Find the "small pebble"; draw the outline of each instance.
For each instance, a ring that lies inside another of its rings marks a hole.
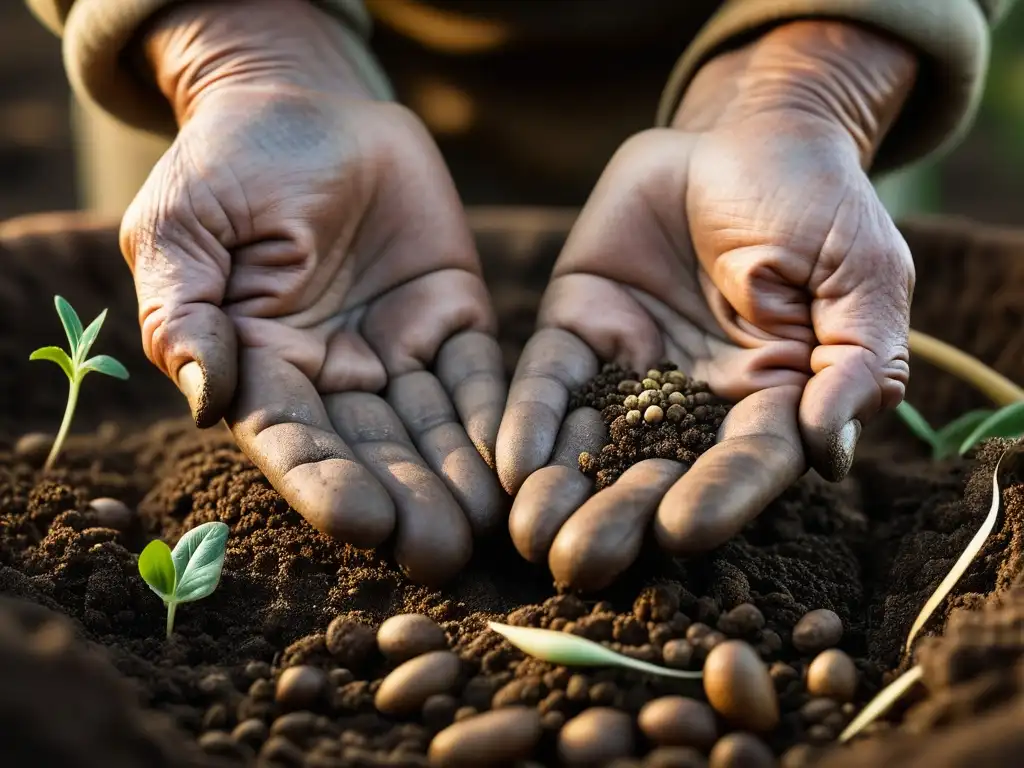
[[[661,423],[664,418],[664,411],[659,405],[651,405],[644,411],[644,421],[650,424],[656,424]]]
[[[351,669],[356,669],[368,659],[376,646],[376,634],[371,627],[347,616],[341,615],[332,620],[327,629],[325,639],[327,649],[342,665]]]
[[[714,711],[703,702],[690,698],[672,695],[655,699],[647,703],[639,712],[638,725],[646,737],[655,743],[664,746],[692,747],[705,751],[711,748],[717,738],[717,728]]]
[[[740,732],[734,732],[725,736],[716,743],[709,756],[709,768],[775,768],[777,762],[772,752],[764,742],[751,734]]]
[[[709,701],[716,711],[735,726],[756,732],[767,732],[773,730],[779,722],[780,715],[777,697],[772,680],[765,666],[749,644],[738,640],[729,640],[718,645],[709,653],[704,666],[704,689]]]
[[[809,701],[800,708],[799,712],[801,717],[805,722],[812,723],[816,723],[820,722],[830,715],[838,711],[838,705],[836,701],[828,698],[814,698]]]
[[[95,514],[99,526],[123,531],[129,528],[134,518],[134,512],[123,502],[117,499],[106,497],[100,497],[89,502],[89,506]]]
[[[689,667],[693,661],[694,651],[693,645],[687,639],[675,639],[665,643],[662,649],[662,654],[665,664],[673,668],[680,669],[685,669]]]
[[[411,714],[420,710],[430,696],[449,692],[458,680],[461,670],[461,662],[457,655],[449,651],[432,651],[407,661],[393,671],[384,679],[376,693],[374,702],[377,709],[386,714],[398,716]]]
[[[617,758],[632,756],[634,745],[633,724],[629,715],[619,710],[605,707],[588,708],[564,724],[558,736],[557,749],[560,760],[570,766],[590,766],[601,765]]]
[[[777,690],[782,691],[792,683],[800,678],[799,672],[791,666],[782,662],[773,662],[769,668],[769,674]]]
[[[658,747],[647,754],[642,764],[643,768],[707,768],[708,764],[707,760],[701,752],[691,747],[671,746],[673,747]]]
[[[800,653],[813,654],[837,645],[843,636],[843,627],[840,617],[834,612],[827,609],[816,609],[805,614],[795,625],[792,632],[792,644]]]
[[[302,750],[286,738],[282,736],[276,736],[267,740],[259,752],[260,765],[267,764],[286,766],[290,768],[298,768],[303,765],[304,757]]]
[[[327,682],[327,675],[319,668],[304,665],[287,668],[281,674],[276,685],[275,700],[284,710],[297,710],[313,708],[325,690]]]
[[[812,661],[807,671],[807,690],[812,695],[830,698],[841,703],[849,702],[855,697],[858,683],[857,669],[852,659],[841,650],[833,648],[822,652]]]
[[[272,673],[272,668],[267,662],[259,661],[252,661],[246,664],[244,671],[245,676],[248,680],[253,681],[264,678],[269,678]]]
[[[542,736],[541,717],[535,709],[515,706],[489,712],[465,719],[446,728],[437,734],[430,743],[428,757],[431,766],[442,768],[471,768],[505,764],[509,762],[529,757]]]
[[[254,718],[250,718],[239,723],[231,732],[231,736],[235,741],[249,745],[250,747],[257,748],[266,740],[269,734],[268,728],[262,720]]]
[[[293,743],[301,744],[317,730],[317,716],[310,711],[295,711],[280,716],[275,719],[270,728],[271,737],[280,735],[289,738]]]
[[[53,444],[54,436],[46,433],[37,432],[23,434],[16,442],[14,446],[14,454],[20,458],[31,461],[45,459]]]
[[[202,734],[198,740],[198,744],[202,750],[208,754],[226,757],[241,757],[250,750],[234,741],[228,733],[218,730],[212,730]]]
[[[763,613],[754,605],[750,603],[743,603],[720,616],[717,627],[720,631],[732,636],[741,638],[753,636],[765,627],[765,619]]]
[[[447,649],[448,645],[444,630],[428,616],[410,613],[394,616],[383,622],[377,632],[376,639],[379,650],[391,662],[397,664],[431,651]]]

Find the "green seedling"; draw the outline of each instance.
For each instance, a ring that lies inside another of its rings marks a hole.
[[[1024,435],[1024,402],[1015,402],[994,411],[990,409],[979,409],[962,415],[938,430],[932,428],[919,411],[907,402],[903,402],[895,411],[916,436],[931,447],[933,459],[939,460],[965,454],[985,440],[993,438],[1018,438]]]
[[[528,627],[522,627],[490,622],[489,628],[505,637],[512,645],[531,656],[554,664],[566,666],[613,666],[632,669],[660,676],[688,679],[699,679],[704,674],[700,671],[673,670],[619,654],[591,640],[566,632]]]
[[[164,602],[167,609],[166,636],[169,640],[173,631],[176,609],[179,604],[199,600],[212,594],[218,586],[222,570],[229,529],[226,524],[219,522],[208,522],[188,531],[179,541],[173,551],[163,541],[155,540],[149,543],[140,555],[138,564],[141,577]]]
[[[1002,488],[1000,481],[1001,472],[1008,467],[1018,468],[1024,452],[1024,448],[1013,446],[1002,453],[992,474],[992,499],[989,511],[977,532],[946,576],[928,599],[916,618],[907,637],[905,651],[909,654],[915,639],[935,611],[980,552],[995,526],[1001,508]],[[878,693],[864,708],[839,736],[839,743],[845,743],[862,731],[871,723],[886,712],[923,677],[923,669],[919,664],[912,667]]]
[[[55,305],[69,342],[70,354],[60,347],[50,346],[40,348],[31,353],[30,360],[48,360],[57,364],[65,373],[70,383],[67,404],[62,422],[44,467],[47,471],[54,465],[69,431],[76,407],[82,381],[89,372],[94,371],[122,380],[130,378],[128,372],[122,364],[114,358],[107,355],[98,355],[87,359],[88,353],[95,342],[107,314],[105,309],[84,330],[79,316],[68,302],[60,296],[55,296]]]

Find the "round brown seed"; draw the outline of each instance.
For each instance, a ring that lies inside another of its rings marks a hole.
[[[275,701],[285,710],[298,710],[312,708],[326,688],[327,682],[327,676],[325,672],[318,668],[306,665],[299,665],[284,670],[278,679],[275,691]]]
[[[686,397],[680,392],[676,391],[669,394],[668,399],[669,405],[676,405],[683,406],[685,403]]]
[[[792,632],[792,642],[794,647],[802,653],[810,654],[819,652],[838,644],[843,634],[843,627],[840,617],[834,612],[827,609],[816,609],[805,614],[795,625]]]
[[[704,703],[691,698],[672,695],[655,699],[642,706],[638,716],[638,725],[647,738],[658,745],[693,747],[705,751],[711,748],[717,738],[717,730],[714,712]]]
[[[659,405],[651,405],[644,411],[644,415],[643,417],[646,422],[650,424],[659,424],[664,418],[664,411]]]
[[[747,643],[737,640],[728,640],[717,645],[709,652],[704,667],[704,687],[708,700],[717,712],[737,727],[757,732],[771,731],[779,722],[779,706],[773,684],[766,668],[753,648]]]
[[[432,651],[405,662],[385,677],[377,691],[374,700],[375,707],[383,713],[396,716],[411,714],[420,710],[427,699],[432,695],[449,692],[457,682],[461,669],[461,663],[457,655],[449,651]]]
[[[773,754],[765,743],[751,734],[739,732],[734,732],[725,736],[716,743],[709,756],[709,768],[775,768],[777,763]]]
[[[428,753],[430,764],[439,768],[471,768],[505,764],[529,757],[542,736],[541,716],[536,709],[519,706],[514,706],[492,711],[461,720],[439,732],[431,741]]]
[[[620,757],[627,757],[633,753],[634,745],[633,726],[630,716],[622,711],[606,707],[594,707],[585,710],[579,715],[565,723],[558,735],[557,749],[560,760],[570,766],[591,766],[604,764]]]
[[[666,412],[666,417],[670,422],[677,423],[681,421],[685,417],[686,413],[685,409],[680,405],[674,404],[669,406]]]
[[[444,631],[427,615],[410,613],[398,615],[385,620],[377,631],[376,640],[379,650],[391,663],[400,663],[428,652],[447,649],[447,639]]]
[[[834,648],[823,651],[812,661],[807,672],[807,690],[814,696],[825,697],[841,703],[851,701],[856,693],[858,682],[857,669],[852,659],[842,651]]]
[[[641,412],[638,410],[631,410],[626,413],[625,419],[628,425],[635,426],[639,424],[641,420],[642,416]]]

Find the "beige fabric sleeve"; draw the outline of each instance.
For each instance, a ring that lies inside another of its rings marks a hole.
[[[174,134],[176,126],[170,106],[157,90],[124,66],[122,53],[140,26],[157,11],[180,0],[27,0],[27,4],[40,21],[63,38],[63,55],[68,78],[77,96],[86,103],[95,105],[127,124],[155,133]],[[341,21],[343,33],[350,41],[349,52],[353,63],[370,92],[382,99],[393,98],[388,80],[367,46],[372,21],[361,0],[314,0],[322,7]]]
[[[700,66],[719,52],[761,30],[795,19],[816,18],[847,19],[878,28],[911,46],[921,53],[921,66],[917,82],[901,114],[880,148],[873,170],[884,172],[897,168],[954,145],[970,127],[979,103],[988,66],[990,29],[1017,0],[771,0],[726,0],[680,58],[663,93],[657,116],[658,125],[669,125],[688,85]]]

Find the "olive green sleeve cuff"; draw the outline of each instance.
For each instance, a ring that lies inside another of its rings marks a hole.
[[[685,91],[699,68],[713,56],[774,26],[799,19],[830,19],[847,20],[878,29],[904,42],[919,53],[920,63],[918,78],[900,116],[887,135],[876,156],[873,172],[889,171],[944,150],[960,140],[973,121],[980,100],[989,59],[990,26],[1004,14],[1014,0],[773,0],[727,0],[694,40],[675,66],[658,107],[657,124],[663,126],[670,124]]]
[[[122,54],[139,29],[154,13],[180,0],[27,0],[30,8],[40,21],[63,39],[64,64],[71,87],[81,100],[98,107],[131,126],[156,133],[173,135],[177,129],[172,109],[159,91],[127,66]],[[376,98],[392,99],[391,88],[385,75],[370,51],[367,42],[370,30],[370,18],[361,0],[321,0],[317,4],[340,20],[342,32],[348,44],[347,52],[363,83]]]

